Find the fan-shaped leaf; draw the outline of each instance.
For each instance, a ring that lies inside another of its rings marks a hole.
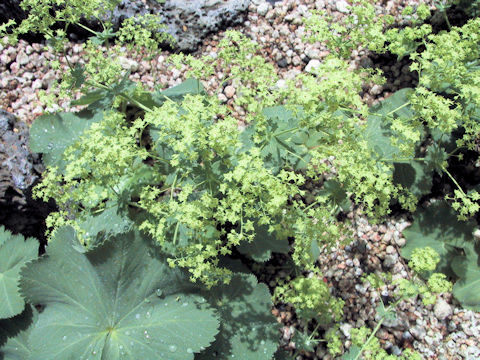
[[[60,113],[44,115],[36,119],[32,125],[30,131],[30,147],[33,152],[43,153],[43,161],[46,166],[58,166],[60,170],[64,169],[66,164],[62,157],[65,149],[77,141],[84,131],[88,129],[93,123],[101,120],[103,116],[102,113],[95,113],[85,110],[78,113]]]
[[[36,322],[37,312],[27,305],[22,313],[12,318],[0,320],[0,347],[0,359],[5,360],[24,360],[29,358],[30,354],[30,350],[28,340],[28,338],[32,328],[32,323]]]
[[[197,95],[204,93],[204,88],[200,81],[196,79],[190,78],[180,84],[172,87],[160,92],[158,96],[161,99],[165,99],[166,96],[172,100],[181,100],[186,94]]]
[[[413,160],[407,163],[394,163],[395,168],[394,170],[393,179],[396,184],[400,184],[411,191],[415,196],[420,197],[431,192],[433,171],[426,168],[425,164]]]
[[[196,356],[195,360],[228,359],[257,360],[267,360],[271,359],[278,346],[278,325],[271,313],[271,298],[268,288],[263,284],[258,284],[253,275],[235,274],[229,284],[216,287],[210,291],[203,294],[211,305],[217,308],[221,319],[221,328],[216,340],[208,349]]]
[[[372,114],[368,118],[364,134],[365,138],[368,143],[370,148],[376,152],[380,158],[392,159],[400,154],[399,148],[391,144],[391,138],[392,134],[390,128],[390,123],[385,119],[389,116],[404,118],[409,119],[414,115],[413,110],[408,106],[403,106],[408,104],[408,96],[413,90],[409,88],[405,88],[396,92],[391,96],[376,105],[371,107],[370,111]]]
[[[26,241],[22,235],[13,235],[2,226],[0,229],[0,319],[5,318],[9,318],[22,312],[25,306],[24,301],[19,292],[18,283],[20,277],[19,273],[22,266],[27,262],[37,257],[39,244],[34,238],[27,238]]]
[[[241,253],[249,256],[256,261],[261,262],[268,261],[271,257],[272,252],[283,253],[287,253],[289,249],[288,239],[279,237],[274,233],[268,233],[268,226],[256,226],[256,232],[255,237],[252,242],[245,242],[236,247]]]
[[[451,265],[454,272],[460,279],[455,284],[453,288],[453,295],[461,302],[463,307],[476,311],[480,311],[480,257],[473,244],[469,244],[464,247],[466,256],[456,256],[453,260]]]
[[[45,309],[40,315],[30,337],[31,349],[37,359],[61,360],[70,359],[165,359],[192,360],[195,352],[209,345],[218,331],[218,321],[210,308],[200,304],[204,299],[195,295],[185,295],[182,291],[192,287],[182,272],[169,268],[162,258],[155,258],[149,253],[145,240],[136,232],[130,232],[112,239],[86,253],[80,253],[74,247],[71,239],[56,235],[47,248],[47,255],[29,264],[22,272],[21,288],[31,303],[46,305]]]
[[[421,248],[429,246],[439,253],[441,259],[436,270],[447,274],[451,274],[450,264],[453,257],[459,254],[459,248],[463,248],[468,243],[473,240],[472,233],[474,229],[474,222],[459,222],[454,211],[450,206],[443,201],[438,201],[425,209],[420,209],[415,213],[413,224],[402,232],[407,240],[406,245],[401,252],[403,257],[410,259],[411,253],[416,248]]]

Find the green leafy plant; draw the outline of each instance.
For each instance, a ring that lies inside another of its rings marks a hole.
[[[136,232],[130,232],[113,239],[87,252],[78,251],[75,234],[71,228],[60,228],[50,243],[47,250],[48,257],[43,257],[30,264],[22,272],[21,288],[29,303],[45,305],[45,309],[40,313],[30,336],[30,344],[32,351],[37,357],[53,359],[77,358],[81,359],[94,358],[120,359],[140,356],[149,358],[167,356],[173,359],[193,359],[193,353],[210,344],[218,330],[219,322],[213,311],[208,307],[204,298],[194,295],[183,294],[182,289],[189,286],[188,280],[170,268],[163,259],[149,255],[143,239]],[[72,284],[73,274],[79,273],[83,274]]]
[[[13,235],[2,226],[0,229],[0,257],[1,261],[0,270],[0,287],[2,290],[0,293],[0,319],[10,318],[21,313],[24,309],[25,305],[23,298],[20,293],[18,283],[20,278],[19,273],[22,266],[29,261],[37,257],[39,244],[35,239],[31,238],[25,239],[20,235]]]
[[[94,35],[85,43],[86,62],[72,65],[64,52],[70,70],[59,83],[60,96],[75,98],[70,104],[85,107],[81,112],[47,114],[37,119],[31,129],[31,150],[42,153],[47,170],[33,194],[45,200],[54,199],[59,208],[47,218],[49,244],[46,255],[35,260],[21,249],[32,241],[8,240],[0,245],[24,256],[14,265],[7,295],[16,305],[4,310],[0,342],[4,356],[57,359],[74,358],[130,359],[141,358],[204,359],[219,358],[266,359],[279,358],[276,321],[270,313],[272,298],[266,285],[259,284],[251,272],[231,260],[233,255],[261,267],[275,252],[292,259],[294,275],[276,285],[273,301],[292,304],[307,329],[296,334],[295,342],[307,352],[326,339],[331,353],[341,353],[342,346],[336,334],[344,303],[333,296],[315,266],[320,251],[352,238],[349,226],[338,215],[356,205],[373,221],[384,221],[394,203],[413,213],[420,199],[432,192],[433,176],[443,176],[454,189],[444,196],[462,221],[478,213],[480,196],[472,185],[459,182],[450,164],[476,148],[479,125],[479,18],[435,35],[431,26],[423,23],[431,14],[425,4],[404,10],[412,22],[403,29],[392,28],[393,17],[376,18],[374,7],[365,1],[356,1],[344,23],[331,23],[315,14],[306,21],[311,41],[325,41],[332,54],[310,74],[301,74],[278,89],[273,66],[257,54],[260,46],[239,33],[229,30],[218,46],[218,54],[197,59],[181,54],[168,58],[172,66],[186,66],[188,79],[171,89],[146,91],[143,85],[129,80],[129,74],[118,61],[123,41],[132,51],[142,45],[151,58],[168,36],[156,32],[160,19],[150,16],[126,20],[118,32],[103,18],[119,1],[81,3],[77,1],[24,0],[22,6],[30,10],[30,16],[15,29],[11,21],[0,28],[14,44],[18,35],[30,31],[43,33],[59,55],[63,54],[67,27],[76,23]],[[460,227],[451,208],[435,205],[424,213],[418,209],[413,226],[404,232],[408,241],[402,255],[411,260],[410,267],[427,278],[427,282],[399,282],[396,302],[378,307],[379,320],[375,329],[360,328],[352,332],[353,347],[343,356],[348,359],[389,358],[374,336],[385,320],[393,316],[396,304],[407,296],[422,296],[427,303],[449,287],[445,277],[432,270],[459,277],[452,291],[465,306],[478,310],[478,250],[470,240],[471,225]],[[361,99],[362,84],[384,82],[380,71],[364,69],[352,70],[345,58],[359,45],[380,53],[387,51],[412,60],[411,70],[419,74],[419,87],[401,90],[370,108]],[[236,87],[235,107],[243,109],[245,129],[239,130],[237,112],[202,87],[216,68],[229,69],[220,82]],[[81,18],[102,18],[103,32],[95,31],[82,24]],[[422,263],[420,254],[429,255],[432,249],[438,253],[438,267],[424,267],[437,262],[434,256]],[[64,22],[65,29],[51,30],[53,23]],[[401,358],[412,359],[417,355],[406,350]],[[20,273],[21,293],[17,292],[18,271],[27,262]],[[52,105],[56,100],[47,94],[44,99]]]
[[[410,260],[416,250],[427,247],[434,250],[438,255],[438,262],[424,274],[428,276],[434,270],[450,276],[455,276],[459,278],[453,289],[453,293],[463,306],[475,310],[479,309],[479,300],[478,296],[480,285],[477,275],[480,268],[477,261],[478,257],[478,251],[475,247],[474,239],[472,234],[475,228],[473,221],[463,223],[458,221],[452,209],[442,200],[434,203],[427,208],[419,210],[411,227],[403,231],[408,243],[402,250],[402,256]],[[420,264],[425,264],[425,256],[421,256]]]

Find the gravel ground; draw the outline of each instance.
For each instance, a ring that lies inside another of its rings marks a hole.
[[[406,243],[401,231],[410,224],[405,218],[391,218],[383,225],[371,225],[357,210],[348,214],[355,225],[355,241],[347,246],[339,246],[336,250],[322,253],[319,259],[325,279],[346,302],[342,327],[345,348],[350,347],[349,334],[350,328],[367,325],[372,328],[376,325],[375,308],[379,302],[379,294],[360,279],[362,273],[378,270],[392,272],[394,278],[412,276],[399,255],[399,249]],[[434,306],[426,307],[417,299],[401,303],[398,308],[396,321],[386,322],[377,334],[384,348],[394,354],[400,354],[402,349],[409,347],[418,350],[425,359],[480,359],[480,314],[460,308],[450,294],[443,294]],[[236,29],[256,40],[262,47],[262,54],[275,65],[282,80],[290,79],[314,66],[328,54],[328,50],[320,44],[306,44],[301,41],[305,30],[300,20],[312,9],[325,9],[338,20],[345,15],[347,3],[343,0],[284,0],[274,4],[261,0],[253,0],[250,6],[247,21]],[[42,44],[31,44],[21,41],[16,47],[0,46],[0,107],[13,113],[29,124],[46,110],[38,101],[39,89],[49,90],[53,80],[61,74],[50,69],[48,63],[55,58]],[[408,59],[399,64],[393,59],[375,57],[365,51],[361,50],[354,53],[351,60],[352,67],[376,65],[383,70],[387,78],[387,85],[366,87],[363,94],[365,101],[370,104],[382,99],[398,89],[417,85],[415,75],[409,72]],[[292,310],[287,306],[280,306],[272,311],[282,324],[282,345],[293,350],[295,346],[291,340],[298,323]],[[169,53],[162,50],[159,54],[157,68],[159,75],[156,85],[166,88],[182,82],[184,70],[168,70],[165,63]],[[150,63],[126,53],[132,71],[131,80],[141,80],[149,89],[154,86]],[[399,14],[405,5],[415,5],[416,0],[377,1],[379,13]],[[223,32],[209,37],[195,55],[215,53],[218,42],[223,36]],[[232,106],[236,95],[233,87],[228,85],[218,97]],[[68,52],[73,63],[82,57],[82,45],[71,43]],[[315,356],[303,355],[298,359],[331,359],[324,347],[319,345]],[[218,74],[205,85],[207,90],[218,88],[219,78]],[[382,297],[391,294],[393,289],[387,287],[381,290]],[[240,121],[244,113],[241,108],[235,108]],[[58,108],[68,109],[68,102],[60,102]],[[433,0],[424,2],[433,6]],[[62,63],[63,70],[67,69],[66,64]],[[221,69],[225,74],[229,69]]]

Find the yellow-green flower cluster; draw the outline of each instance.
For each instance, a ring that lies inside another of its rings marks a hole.
[[[319,274],[315,274],[311,277],[306,277],[300,276],[285,284],[276,287],[274,296],[276,299],[285,303],[289,303],[293,305],[299,317],[307,321],[311,319],[315,319],[323,325],[327,325],[333,322],[338,322],[341,318],[343,314],[343,308],[344,304],[343,300],[336,298],[330,294],[330,290]]]

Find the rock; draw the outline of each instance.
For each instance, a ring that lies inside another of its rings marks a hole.
[[[277,89],[282,89],[287,87],[287,84],[285,80],[283,79],[279,79],[276,83],[274,88]]]
[[[348,13],[350,12],[349,8],[350,4],[344,0],[340,0],[335,2],[337,11],[338,11],[342,13]]]
[[[375,95],[379,95],[383,90],[382,86],[377,84],[373,85],[370,91],[370,94]]]
[[[394,247],[390,245],[389,244],[386,248],[386,253],[389,254],[394,254],[396,251]]]
[[[480,240],[480,229],[476,229],[473,233],[473,235],[477,241]]]
[[[224,90],[224,93],[228,99],[233,98],[233,97],[235,94],[235,88],[233,86],[229,85],[230,86],[226,86]]]
[[[39,239],[44,239],[45,227],[45,218],[53,208],[53,204],[49,206],[41,201],[34,201],[31,197],[31,188],[40,175],[43,169],[39,155],[30,152],[28,144],[29,132],[28,125],[20,121],[12,114],[0,109],[0,209],[0,223],[15,234],[20,232],[26,236],[34,236]]]
[[[350,334],[352,327],[353,326],[347,323],[345,323],[341,325],[340,328],[341,331],[348,340],[350,338]]]
[[[21,66],[25,65],[29,62],[29,58],[27,54],[25,52],[21,51],[22,52],[19,52],[16,58],[16,62]]]
[[[43,84],[42,80],[41,79],[37,79],[33,81],[32,86],[31,86],[34,90],[42,88]]]
[[[390,255],[386,255],[383,261],[383,265],[387,268],[390,268],[394,266],[398,260],[398,256],[397,254],[394,254]]]
[[[302,62],[301,58],[297,55],[295,55],[292,60],[292,64],[295,66],[297,66],[301,64]]]
[[[114,31],[118,30],[122,22],[128,18],[149,13],[161,15],[163,24],[167,26],[167,31],[175,38],[176,43],[172,46],[176,49],[189,52],[195,51],[203,39],[210,33],[222,30],[229,26],[242,23],[245,19],[245,15],[251,0],[197,0],[193,1],[175,0],[167,0],[163,3],[153,0],[121,0],[117,7],[111,12],[107,13],[103,20],[109,19],[112,23]],[[0,7],[0,24],[10,19],[20,21],[25,17],[25,13],[19,6],[21,0],[2,0]],[[74,40],[84,39],[91,36],[89,32],[77,26],[71,26],[69,32],[70,38]],[[102,31],[102,27],[99,21],[94,19],[88,19],[85,24],[98,31]]]
[[[126,58],[127,57],[120,56],[118,59],[119,64],[123,67],[122,68],[128,71],[135,72],[138,70],[139,66],[138,62],[134,60]]]
[[[266,2],[264,2],[259,5],[258,5],[257,9],[257,13],[262,16],[265,16],[268,11],[270,7],[270,5]]]
[[[49,70],[43,77],[42,82],[42,87],[45,89],[49,88],[51,85],[55,80],[55,73],[53,70]]]
[[[401,247],[405,246],[406,242],[406,239],[398,234],[398,231],[395,231],[393,237],[394,241],[397,246]]]
[[[418,340],[422,341],[423,339],[426,335],[426,331],[424,327],[421,327],[417,325],[414,325],[409,331],[413,337],[414,337]]]
[[[24,122],[19,122],[15,116],[1,109],[0,110],[0,162],[2,168],[2,172],[6,170],[11,178],[11,185],[21,190],[28,188],[37,178],[39,173],[34,168],[34,160],[39,163],[38,157],[31,154],[28,147],[28,127]],[[4,195],[4,189],[0,189],[0,197]]]
[[[318,68],[321,64],[321,62],[317,59],[312,59],[312,61],[311,59],[307,65],[306,64],[305,71],[310,73],[314,73],[314,69]]]
[[[288,62],[286,58],[281,58],[277,63],[277,65],[281,68],[286,68],[288,66]]]
[[[434,314],[437,318],[438,320],[442,321],[453,314],[453,312],[451,306],[444,300],[440,298],[439,298],[436,303],[434,307]]]
[[[199,0],[187,2],[183,0],[168,0],[162,5],[157,13],[162,15],[169,32],[177,41],[174,47],[180,50],[187,51],[195,51],[200,43],[209,33],[216,32],[229,26],[242,23],[245,19],[246,12],[251,0]],[[148,0],[147,3],[155,3],[159,5],[155,0]]]
[[[307,47],[305,50],[305,55],[309,57],[307,58],[314,59],[320,59],[320,50],[316,48],[312,47]]]

